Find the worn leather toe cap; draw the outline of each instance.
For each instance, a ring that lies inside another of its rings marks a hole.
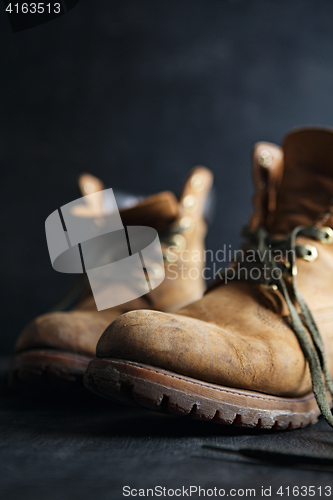
[[[226,338],[221,333],[221,329],[216,326],[191,318],[176,314],[171,314],[154,311],[143,310],[129,312],[121,316],[110,325],[103,334],[98,343],[96,351],[96,357],[124,359],[163,368],[178,373],[214,383],[223,383],[225,379],[224,374],[237,371],[239,364],[234,350],[227,346]]]
[[[97,344],[96,355],[100,358],[113,358],[127,360],[162,368],[207,382],[244,389],[253,390],[279,395],[302,395],[309,391],[309,377],[303,357],[297,358],[298,352],[294,353],[293,348],[287,346],[283,349],[277,349],[280,345],[275,346],[265,339],[243,335],[238,332],[196,319],[177,314],[171,314],[154,311],[141,310],[126,313],[114,321],[105,331]],[[286,373],[293,373],[294,377],[288,377],[281,388],[280,377]],[[297,363],[301,365],[295,375],[295,355]]]

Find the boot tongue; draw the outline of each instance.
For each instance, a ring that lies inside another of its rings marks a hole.
[[[179,205],[176,196],[171,192],[166,191],[147,197],[134,206],[126,209],[120,210],[120,214],[122,221],[125,226],[130,225],[140,225],[152,227],[158,230],[163,229],[175,221],[179,213]]]
[[[277,206],[274,220],[268,229],[271,233],[280,234],[287,234],[294,228],[301,225],[307,226],[317,224],[332,227],[333,217],[333,130],[318,128],[303,128],[290,133],[286,137],[283,144],[284,154],[284,173],[277,199]]]
[[[179,204],[175,195],[172,192],[166,191],[144,198],[140,198],[122,193],[115,194],[122,221],[125,226],[130,225],[140,225],[152,227],[158,230],[163,229],[175,221],[179,215]],[[102,214],[108,205],[109,201],[104,191],[105,187],[103,182],[98,178],[88,173],[84,173],[79,176],[78,183],[82,196],[95,193],[100,195],[93,199],[88,207],[85,207],[85,214],[92,217]]]

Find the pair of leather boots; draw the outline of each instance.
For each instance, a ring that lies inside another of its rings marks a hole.
[[[31,384],[43,380],[82,382],[93,392],[107,398],[138,404],[150,409],[222,424],[271,429],[299,428],[314,423],[320,414],[333,426],[331,408],[333,360],[333,130],[318,128],[305,128],[288,133],[281,148],[269,143],[259,143],[254,147],[253,162],[255,187],[254,210],[248,225],[243,229],[244,245],[235,255],[229,267],[218,272],[215,280],[205,293],[203,276],[205,223],[203,217],[204,205],[212,183],[212,172],[202,167],[194,169],[188,177],[179,200],[169,191],[153,196],[120,213],[124,224],[149,225],[168,235],[164,243],[166,277],[162,284],[148,294],[127,304],[101,312],[97,311],[91,294],[85,289],[76,308],[68,312],[53,312],[37,318],[24,329],[17,342],[11,375],[12,382]],[[170,245],[177,251],[177,279],[171,279]],[[89,178],[97,191],[102,189],[95,178]],[[189,277],[193,268],[197,269],[196,279]]]

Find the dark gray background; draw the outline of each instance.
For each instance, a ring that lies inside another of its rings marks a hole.
[[[2,324],[0,342],[3,352],[10,352],[15,339],[24,323],[53,305],[73,277],[54,272],[49,261],[44,232],[44,221],[53,210],[77,197],[76,178],[81,171],[88,170],[105,179],[109,186],[147,194],[166,189],[179,191],[183,178],[191,167],[200,163],[209,166],[215,173],[218,202],[216,217],[207,240],[208,247],[215,250],[225,243],[237,244],[240,225],[248,219],[252,191],[250,165],[250,152],[255,141],[266,140],[279,143],[288,128],[304,124],[332,125],[333,119],[333,3],[329,0],[116,0],[104,1],[80,0],[78,6],[62,17],[33,29],[13,34],[3,8],[0,15],[1,74],[0,79],[0,140],[1,316]]]

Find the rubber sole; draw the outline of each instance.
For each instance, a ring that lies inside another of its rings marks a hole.
[[[18,354],[13,358],[11,368],[9,374],[9,384],[12,388],[25,390],[30,389],[34,390],[39,389],[73,389],[79,386],[83,386],[83,377],[87,367],[92,358],[87,356],[66,352],[49,349],[50,350],[34,350],[28,351]]]
[[[313,392],[301,398],[283,398],[250,391],[231,388],[208,383],[184,376],[162,369],[138,363],[115,359],[94,359],[89,364],[84,379],[84,383],[87,388],[100,396],[142,406],[157,411],[225,425],[233,425],[250,428],[283,430],[288,429],[295,429],[316,423],[320,413]]]

